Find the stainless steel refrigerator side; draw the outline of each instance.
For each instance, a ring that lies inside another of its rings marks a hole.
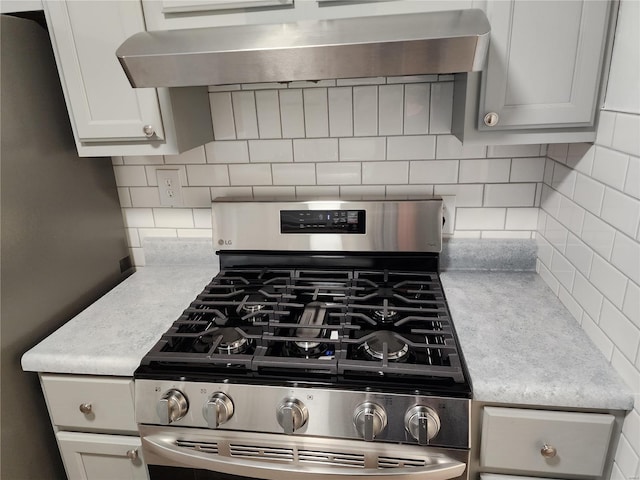
[[[37,375],[23,372],[20,366],[21,355],[122,280],[120,261],[128,255],[123,222],[110,158],[78,158],[48,36],[45,30],[34,21],[2,15],[0,24],[1,72],[1,146],[0,157],[1,179],[1,408],[2,416],[0,477],[10,479],[64,478],[64,472]]]

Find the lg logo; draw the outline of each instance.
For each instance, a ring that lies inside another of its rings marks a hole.
[[[223,245],[228,246],[232,245],[232,241],[230,240],[219,239],[218,241],[218,245],[223,246]]]

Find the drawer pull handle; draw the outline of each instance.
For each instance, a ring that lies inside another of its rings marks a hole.
[[[138,450],[136,449],[131,449],[133,450],[129,450],[126,452],[126,456],[131,460],[134,461],[138,459]]]
[[[92,404],[90,403],[82,403],[81,405],[80,403],[79,409],[83,414],[87,415],[92,413]]]
[[[550,445],[546,444],[544,444],[540,452],[543,457],[548,458],[552,458],[556,457],[557,453],[557,452],[556,448]]]

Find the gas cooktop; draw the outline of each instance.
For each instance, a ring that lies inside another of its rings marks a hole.
[[[244,382],[317,383],[343,388],[382,387],[394,390],[427,392],[444,391],[451,395],[471,395],[464,364],[437,272],[383,269],[334,268],[225,268],[210,282],[146,356],[136,374],[137,378],[151,378],[169,373],[181,377],[236,380]],[[389,258],[373,257],[372,264],[393,263]],[[223,256],[222,263],[235,262]],[[295,256],[289,255],[289,263],[295,262]]]

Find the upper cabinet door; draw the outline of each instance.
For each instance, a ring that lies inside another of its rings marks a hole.
[[[512,0],[487,2],[487,13],[492,29],[487,68],[482,80],[482,93],[479,107],[478,129],[483,130],[523,129],[543,126],[547,128],[593,125],[600,83],[602,63],[605,56],[606,34],[609,22],[610,2],[603,0],[573,0],[551,1]]]
[[[82,142],[127,141],[156,141],[165,139],[156,89],[132,89],[115,55],[116,49],[127,37],[146,29],[140,2],[126,1],[44,1],[45,11],[61,78],[66,87],[65,91],[69,110],[73,112],[72,122],[77,138]]]
[[[482,5],[484,0],[432,0],[359,0],[355,1],[333,0],[142,0],[146,25],[148,31],[254,24],[285,23],[298,21],[400,14],[470,8],[475,4]]]

